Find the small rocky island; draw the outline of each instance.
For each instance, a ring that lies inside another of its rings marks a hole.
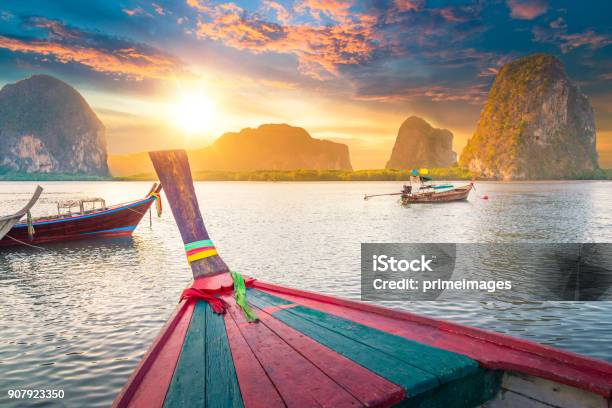
[[[193,167],[200,170],[239,171],[268,170],[289,170],[304,169],[327,170],[352,170],[348,147],[340,143],[312,138],[305,129],[284,124],[265,124],[255,128],[246,128],[238,132],[229,132],[222,135],[207,148],[191,151],[189,155]]]
[[[47,75],[35,75],[16,83],[4,86],[0,91],[0,171],[5,172],[30,173],[63,173],[108,176],[105,127],[79,92],[65,82]]]
[[[536,54],[507,64],[499,71],[487,98],[474,134],[461,154],[459,165],[482,177],[506,180],[552,179],[571,178],[598,168],[594,114],[588,99],[568,77],[561,62],[552,55]]]
[[[453,135],[449,130],[433,128],[430,124],[421,118],[416,116],[411,116],[401,124],[392,152],[391,156],[386,166],[387,169],[407,169],[425,167],[452,167],[456,162],[456,154],[452,149]]]

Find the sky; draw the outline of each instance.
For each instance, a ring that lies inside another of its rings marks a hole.
[[[594,107],[601,166],[612,167],[612,37],[609,20],[612,15],[612,1],[586,1],[506,0],[482,2],[418,0],[360,1],[339,0],[249,1],[220,2],[203,0],[157,1],[56,0],[50,1],[0,1],[0,86],[43,72],[60,78],[81,92],[106,126],[109,153],[120,154],[173,147],[196,148],[206,146],[223,133],[266,123],[284,123],[305,128],[313,137],[348,143],[354,168],[384,168],[400,125],[410,115],[420,115],[434,126],[450,129],[454,135],[454,149],[459,153],[475,129],[484,100],[499,68],[506,62],[529,54],[542,52],[556,55],[564,64],[569,75],[589,98]]]

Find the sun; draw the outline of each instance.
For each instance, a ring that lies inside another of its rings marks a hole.
[[[203,133],[212,129],[217,115],[214,102],[203,92],[193,92],[189,93],[182,93],[178,99],[170,105],[172,118],[175,125],[189,135],[193,135]]]

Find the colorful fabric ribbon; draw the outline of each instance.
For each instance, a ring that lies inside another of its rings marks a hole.
[[[179,301],[186,299],[202,300],[208,303],[216,314],[225,314],[229,306],[223,299],[217,296],[230,291],[228,288],[220,293],[217,293],[197,288],[191,287],[185,289],[182,293]],[[248,304],[246,296],[246,285],[244,279],[240,273],[236,272],[231,272],[234,285],[233,289],[236,302],[244,314],[248,323],[256,322],[259,320],[257,315]]]
[[[152,197],[154,197],[156,204],[157,213],[158,217],[161,217],[162,213],[162,206],[161,197],[159,192],[153,192],[149,195]]]
[[[29,239],[31,241],[33,240],[35,232],[35,229],[33,225],[33,218],[30,211],[27,211],[27,217],[26,215],[27,223],[27,227]]]
[[[224,314],[229,306],[224,300],[220,298],[208,293],[203,290],[191,287],[186,289],[181,293],[180,302],[184,299],[195,299],[202,300],[208,303],[211,307],[213,311],[218,314]]]
[[[236,302],[242,310],[246,318],[249,323],[259,321],[258,317],[248,304],[246,297],[246,287],[245,282],[241,274],[237,272],[231,272],[232,277],[234,282],[234,295]]]
[[[186,244],[185,245],[185,249],[187,257],[188,262],[191,263],[194,261],[210,257],[218,254],[214,245],[211,240],[201,240]]]

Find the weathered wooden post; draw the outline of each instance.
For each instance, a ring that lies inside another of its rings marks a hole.
[[[170,150],[168,151],[158,151],[149,153],[160,182],[163,186],[174,217],[178,226],[192,271],[194,279],[221,273],[229,272],[229,268],[217,253],[205,227],[199,208],[187,155],[184,150]]]

